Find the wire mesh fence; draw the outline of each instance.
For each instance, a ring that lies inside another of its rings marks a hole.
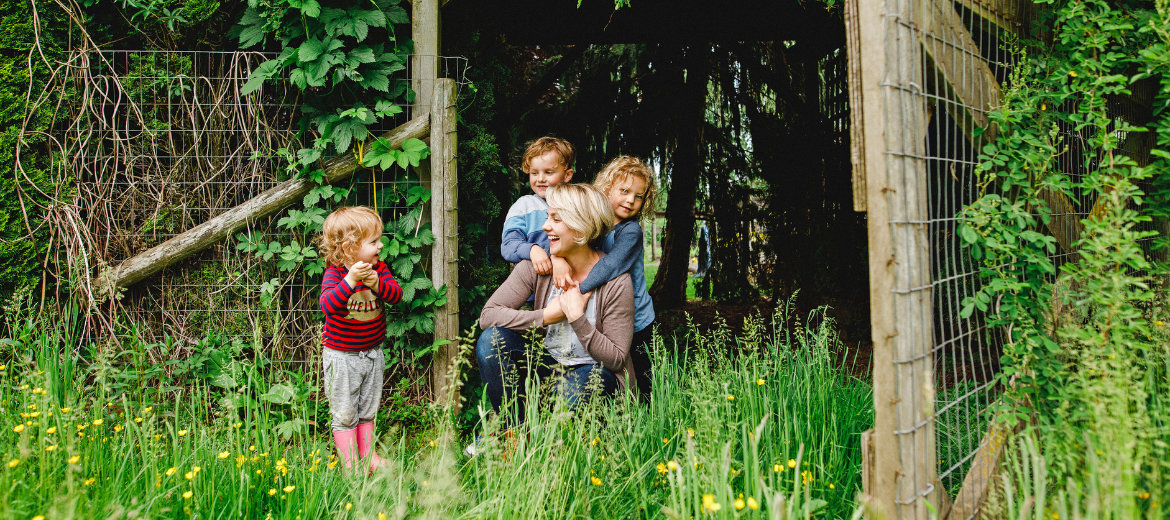
[[[865,99],[865,103],[880,103],[883,124],[866,132],[882,132],[882,162],[869,168],[869,183],[879,182],[888,212],[884,221],[869,224],[888,227],[892,281],[892,365],[875,364],[875,380],[887,378],[893,390],[893,428],[899,470],[894,480],[894,513],[900,518],[927,518],[927,501],[944,517],[965,520],[978,515],[996,460],[985,455],[996,441],[993,407],[1004,390],[999,378],[1006,331],[988,326],[983,313],[961,316],[962,303],[980,289],[979,267],[959,239],[960,212],[981,194],[976,170],[981,149],[995,134],[988,116],[1001,99],[1018,56],[1012,45],[1032,24],[1031,0],[889,0],[880,13],[884,60],[878,99]],[[1095,212],[1096,193],[1074,189],[1074,196],[1048,195],[1053,218],[1047,229],[1060,245],[1051,258],[1057,265],[1077,258],[1073,243],[1080,234],[1080,221]],[[1074,184],[1096,167],[1093,160],[1084,161],[1088,138],[1069,124],[1057,128],[1066,150],[1058,165]],[[1153,85],[1133,89],[1133,95],[1110,100],[1111,114],[1141,125],[1150,113]],[[1148,158],[1151,145],[1144,134],[1118,135],[1128,156]],[[1151,255],[1152,239],[1144,239],[1141,246]]]
[[[298,136],[300,91],[283,82],[270,81],[250,96],[238,94],[251,71],[274,54],[200,51],[195,52],[126,51],[83,52],[71,58],[76,63],[70,85],[77,91],[74,124],[67,133],[80,144],[68,167],[76,179],[76,203],[87,224],[92,254],[101,265],[115,266],[243,203],[289,179],[282,149],[294,151],[312,137]],[[239,251],[234,236],[166,269],[125,291],[116,307],[119,323],[130,333],[152,343],[165,338],[193,341],[213,332],[263,347],[274,360],[295,361],[306,359],[306,349],[318,342],[317,280],[298,270],[288,272],[277,269],[275,261]],[[404,213],[401,194],[427,181],[411,170],[379,171],[359,169],[345,184],[351,190],[344,204],[376,207],[384,219]],[[288,210],[249,223],[242,232],[267,241],[307,244],[314,238],[275,225]],[[428,57],[443,70],[429,72],[418,88],[432,88],[435,77],[449,77],[462,86],[465,58]],[[402,113],[369,129],[375,136],[413,118],[420,108],[408,103]]]

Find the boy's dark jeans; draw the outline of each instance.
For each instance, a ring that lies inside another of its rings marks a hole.
[[[493,409],[499,412],[506,395],[512,401],[519,423],[524,417],[525,379],[532,368],[541,379],[558,372],[562,373],[557,385],[560,394],[565,398],[571,409],[590,397],[587,383],[594,372],[599,372],[600,384],[597,395],[606,396],[614,394],[618,388],[618,380],[614,373],[598,364],[570,366],[560,365],[541,345],[534,348],[532,354],[540,353],[534,367],[530,363],[529,347],[523,335],[509,329],[491,326],[478,339],[476,352],[481,378],[485,384]]]
[[[644,403],[649,403],[652,391],[653,375],[652,362],[649,354],[655,321],[640,330],[634,333],[631,348],[631,356],[639,393],[640,400]]]

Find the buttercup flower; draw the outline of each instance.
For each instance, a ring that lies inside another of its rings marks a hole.
[[[20,462],[20,460],[18,459],[14,459],[10,461],[9,461],[7,465],[9,468],[13,468],[17,466]]]
[[[592,484],[596,486],[600,486],[603,482],[598,478],[595,476],[591,476],[590,479]]]
[[[352,509],[353,505],[352,503],[346,503],[345,508],[346,511],[348,511]]]
[[[759,508],[759,504],[754,497],[748,497],[747,500],[747,505],[749,509],[754,510],[758,510]]]
[[[776,463],[773,468],[775,473],[776,471],[777,473],[783,470],[783,468],[782,464],[778,463]]]
[[[42,515],[38,515],[34,517],[30,520],[45,520],[45,517]]]
[[[193,492],[192,491],[188,491],[182,494],[184,499],[189,499],[193,496]]]
[[[117,432],[121,432],[124,428],[124,426],[120,424],[118,424],[114,426],[114,431]]]
[[[290,493],[295,490],[295,486],[291,485],[284,487],[283,490],[286,493]]]
[[[721,508],[721,504],[714,502],[714,495],[710,494],[704,494],[702,498],[703,510],[710,512],[718,512]]]
[[[182,437],[185,436],[188,432],[188,430],[184,429],[182,430],[180,430],[177,432],[178,436]]]
[[[743,510],[746,505],[745,501],[741,498],[737,498],[733,503],[734,506],[736,510]]]
[[[98,420],[94,420],[92,424],[95,426],[100,426],[103,424],[104,420],[102,419],[96,419]]]
[[[658,463],[656,467],[659,474],[666,474],[668,471],[664,463]]]
[[[762,378],[758,378],[756,382],[758,386],[762,386],[765,385],[766,381],[766,380]]]
[[[47,434],[52,434],[56,433],[58,427],[54,426],[49,428],[46,431]]]
[[[223,451],[217,455],[217,458],[222,460],[227,458],[230,456],[230,452],[226,451]]]
[[[80,456],[78,455],[74,455],[68,459],[68,463],[71,464],[75,464],[80,461]]]
[[[674,460],[671,460],[667,462],[667,468],[672,471],[674,471],[678,469],[678,465],[677,464]]]
[[[168,469],[167,469],[165,473],[165,475],[169,477],[170,476],[174,475],[177,471],[177,467],[172,467]]]
[[[791,468],[795,468],[796,466],[796,462],[794,459],[790,459],[788,462],[788,467]]]
[[[55,450],[57,446],[55,445],[48,445],[50,446],[46,446],[45,449],[46,452],[50,452]]]
[[[25,428],[25,424],[19,424],[13,428],[13,431],[17,433],[23,432]]]
[[[136,417],[135,419],[134,417],[134,422],[136,423],[140,423],[144,420],[140,417]]]
[[[272,488],[266,493],[270,496],[276,495],[277,491],[275,488]]]
[[[727,398],[729,401],[733,401],[735,398],[735,396],[733,395],[728,395]]]
[[[96,478],[90,478],[86,480],[83,483],[84,486],[88,486],[92,485],[96,482]]]

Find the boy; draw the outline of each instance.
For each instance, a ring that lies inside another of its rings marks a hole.
[[[531,260],[537,274],[552,274],[552,262],[547,252],[549,245],[548,235],[541,229],[547,218],[548,205],[544,197],[549,187],[569,182],[573,175],[572,164],[575,153],[572,145],[564,139],[546,136],[531,142],[523,156],[522,169],[529,177],[529,184],[534,194],[522,196],[512,205],[507,214],[502,235],[501,254],[506,261],[515,264],[526,259]]]
[[[328,398],[335,444],[344,467],[354,467],[353,456],[355,452],[360,459],[368,459],[371,473],[384,462],[375,452],[374,420],[380,403],[384,365],[384,355],[381,347],[386,335],[384,306],[401,302],[402,290],[386,264],[378,259],[382,246],[382,223],[378,214],[367,207],[341,207],[324,220],[319,250],[329,265],[324,273],[319,304],[325,315],[323,361],[325,392]]]

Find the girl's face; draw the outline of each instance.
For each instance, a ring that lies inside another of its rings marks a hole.
[[[576,243],[574,239],[582,236],[582,234],[572,230],[568,226],[560,217],[559,209],[550,207],[548,211],[548,217],[542,228],[548,235],[550,242],[550,254],[558,256],[564,256],[575,249],[583,246]]]
[[[617,218],[623,221],[638,215],[642,207],[646,189],[646,181],[634,175],[627,175],[625,179],[621,180],[610,187],[608,195],[611,205]]]
[[[383,246],[380,233],[376,233],[371,236],[364,237],[356,247],[350,245],[350,251],[353,253],[351,259],[354,264],[359,261],[374,264],[379,261],[378,256]]]

